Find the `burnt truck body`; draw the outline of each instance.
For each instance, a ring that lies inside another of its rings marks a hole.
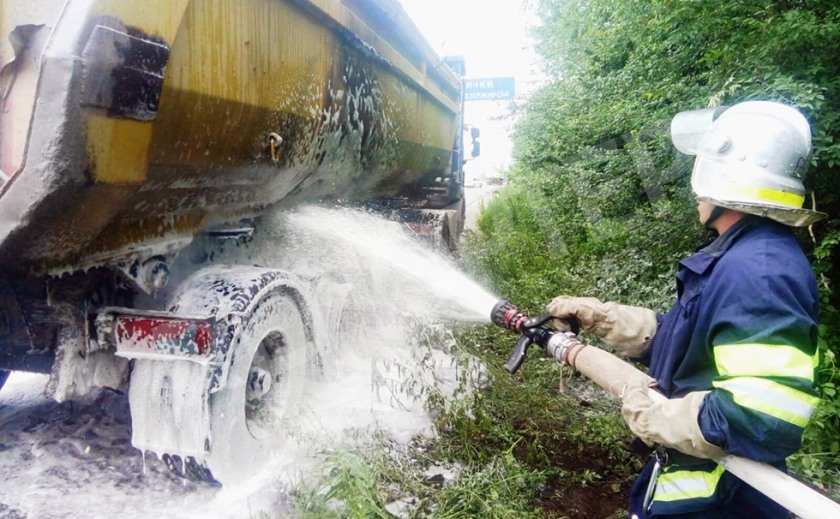
[[[169,277],[173,261],[198,239],[249,239],[266,208],[336,200],[372,204],[404,216],[418,229],[438,228],[450,246],[463,226],[463,106],[460,75],[435,55],[396,0],[0,0],[2,110],[0,125],[0,369],[50,373],[49,389],[58,401],[85,393],[94,387],[125,387],[126,379],[143,379],[143,384],[128,384],[135,446],[169,456],[175,469],[194,479],[216,480],[241,476],[259,463],[261,437],[281,419],[283,403],[299,386],[289,368],[309,369],[320,342],[307,288],[281,265],[205,264],[176,283]],[[246,455],[230,450],[229,444],[245,445]]]

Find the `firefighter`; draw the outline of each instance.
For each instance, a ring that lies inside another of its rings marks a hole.
[[[654,405],[645,386],[629,385],[623,392],[622,414],[631,431],[647,444],[659,446],[633,485],[630,502],[630,517],[736,518],[783,518],[788,512],[711,461],[729,453],[784,468],[784,459],[799,449],[803,432],[819,401],[814,384],[817,356],[818,292],[814,274],[791,228],[810,225],[826,215],[802,208],[806,195],[802,181],[812,143],[809,122],[794,108],[770,101],[747,101],[728,108],[686,112],[675,117],[671,126],[672,140],[679,151],[696,156],[691,181],[701,224],[719,234],[714,241],[680,263],[676,279],[677,301],[666,314],[586,297],[558,296],[547,307],[556,318],[576,317],[584,330],[602,337],[607,344],[647,365],[658,389],[671,400]]]

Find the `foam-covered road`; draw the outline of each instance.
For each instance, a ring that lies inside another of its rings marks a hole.
[[[316,484],[323,452],[343,449],[349,441],[355,446],[384,432],[395,442],[406,444],[416,435],[434,432],[424,406],[430,391],[447,396],[458,386],[461,373],[450,352],[454,340],[450,326],[457,321],[481,321],[487,319],[495,298],[462,274],[453,265],[404,236],[401,226],[363,213],[315,209],[297,214],[292,220],[297,233],[290,247],[277,247],[283,236],[266,233],[264,238],[255,237],[247,249],[230,252],[229,262],[293,265],[312,286],[310,307],[327,325],[340,318],[327,303],[336,300],[333,283],[324,283],[323,271],[339,271],[365,310],[348,313],[359,320],[357,333],[345,333],[342,340],[322,350],[324,375],[308,381],[288,439],[281,449],[266,457],[265,469],[251,479],[219,488],[185,481],[173,475],[153,453],[142,453],[131,445],[131,422],[127,394],[102,388],[74,401],[57,403],[44,395],[48,376],[14,372],[0,392],[0,519],[177,519],[198,517],[217,519],[268,519],[291,516],[290,488]],[[278,213],[271,229],[283,227],[284,216]],[[278,249],[291,252],[292,258],[276,258]]]

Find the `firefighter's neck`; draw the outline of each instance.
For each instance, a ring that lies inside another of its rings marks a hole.
[[[725,209],[723,213],[716,221],[712,223],[711,227],[717,231],[719,235],[722,235],[736,223],[747,216],[745,213],[740,212],[729,209]]]
[[[719,235],[722,235],[736,223],[747,216],[746,214],[732,209],[717,207],[707,202],[702,201],[698,203],[698,211],[701,219],[701,223],[707,228],[714,231]]]
[[[714,229],[718,234],[718,236],[722,236],[731,227],[737,223],[743,218],[746,218],[747,215],[738,211],[734,211],[731,209],[724,209],[722,214],[716,218],[714,222],[706,226],[710,229]]]

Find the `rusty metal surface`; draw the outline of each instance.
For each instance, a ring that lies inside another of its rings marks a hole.
[[[359,199],[410,191],[422,176],[447,168],[457,125],[458,83],[450,72],[437,70],[425,45],[393,0],[191,0],[143,2],[119,0],[70,0],[42,57],[39,102],[23,170],[0,191],[0,267],[5,270],[65,268],[69,271],[112,262],[126,254],[157,254],[210,224],[259,213],[267,204],[328,198]],[[273,159],[265,144],[269,133],[282,137]],[[133,51],[111,53],[102,50],[121,42]],[[157,97],[154,77],[163,73],[163,81]]]

